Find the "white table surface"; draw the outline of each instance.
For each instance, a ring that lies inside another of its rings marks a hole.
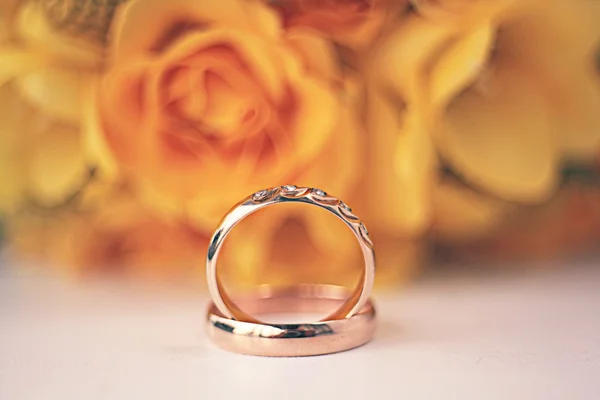
[[[98,284],[83,286],[39,274],[26,268],[16,272],[5,264],[0,271],[0,399],[305,399],[600,399],[600,269],[573,266],[562,270],[542,271],[487,277],[453,277],[420,281],[394,294],[378,296],[380,323],[375,340],[362,348],[334,355],[291,359],[261,358],[231,354],[213,347],[204,333],[203,314],[207,298],[203,295]]]

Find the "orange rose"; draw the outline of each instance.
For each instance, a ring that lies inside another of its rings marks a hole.
[[[66,209],[52,214],[31,212],[26,215],[13,219],[9,225],[9,243],[17,254],[25,254],[29,257],[38,257],[73,277],[90,277],[105,275],[127,278],[169,281],[180,283],[187,282],[197,285],[204,274],[198,263],[205,254],[208,245],[209,235],[191,228],[188,221],[162,218],[136,200],[125,186],[109,186],[94,183],[83,191],[77,201],[77,211]]]
[[[400,9],[408,6],[408,0],[281,0],[273,2],[274,6],[281,11],[287,26],[308,26],[318,30],[340,44],[353,48],[360,48],[370,44],[381,29],[387,19],[398,15]]]
[[[109,38],[109,68],[99,88],[98,115],[101,125],[100,137],[113,161],[138,182],[153,196],[151,202],[189,213],[195,220],[213,226],[232,203],[262,187],[296,181],[331,144],[343,143],[349,133],[336,128],[344,109],[333,55],[324,41],[302,30],[281,31],[278,17],[263,3],[238,0],[178,0],[166,2],[161,0],[133,0],[122,7],[115,16],[113,36]]]
[[[15,10],[20,2],[20,0],[3,0],[1,4],[0,5],[0,15],[5,16],[11,15]]]

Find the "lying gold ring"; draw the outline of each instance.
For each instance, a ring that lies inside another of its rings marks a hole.
[[[214,304],[210,304],[207,316],[209,337],[220,347],[229,351],[250,355],[280,357],[292,357],[328,354],[348,350],[362,345],[370,341],[375,331],[376,319],[376,311],[370,299],[357,314],[349,318],[337,320],[328,320],[312,323],[285,324],[242,322],[223,316]],[[237,300],[243,307],[256,314],[287,313],[325,312],[333,306],[340,305],[347,297],[350,290],[337,286],[313,284],[279,288],[268,286],[260,286],[257,295]]]
[[[260,323],[259,321],[244,311],[232,301],[224,290],[217,274],[217,257],[225,239],[234,226],[249,215],[262,208],[281,203],[299,203],[313,205],[331,212],[345,223],[351,230],[358,240],[363,254],[365,265],[364,272],[356,288],[334,313],[324,319],[329,320],[352,317],[364,307],[368,300],[372,290],[375,272],[375,262],[373,246],[367,229],[363,223],[346,204],[339,200],[318,189],[286,185],[279,187],[271,188],[259,191],[241,201],[225,216],[212,238],[209,246],[206,264],[208,288],[215,306],[224,317],[242,321]]]

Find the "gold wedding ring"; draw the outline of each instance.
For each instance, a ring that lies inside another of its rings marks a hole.
[[[305,356],[338,352],[362,345],[371,339],[375,325],[375,309],[370,299],[375,273],[375,259],[372,241],[364,224],[345,203],[319,189],[287,185],[259,191],[242,200],[226,215],[212,237],[209,247],[206,264],[208,288],[213,301],[208,312],[209,335],[220,347],[240,353],[267,356]],[[352,291],[340,287],[325,285],[300,285],[286,288],[262,287],[257,295],[233,301],[224,290],[217,273],[217,258],[225,239],[235,225],[257,210],[280,203],[298,203],[316,206],[329,211],[345,223],[358,240],[365,263],[364,271],[356,288]],[[293,324],[275,324],[262,322],[253,315],[270,313],[278,311],[295,313],[300,310],[315,312],[322,309],[324,305],[337,306],[336,311],[319,321],[313,323]]]
[[[281,324],[244,322],[224,317],[214,304],[210,304],[207,317],[209,337],[220,347],[226,350],[243,354],[262,356],[286,357],[309,356],[334,353],[351,349],[362,345],[371,340],[375,329],[376,313],[370,299],[361,310],[352,317],[335,320],[328,320],[310,323]],[[323,312],[344,301],[349,292],[346,288],[326,285],[300,285],[286,288],[276,288],[269,286],[261,286],[259,294],[238,300],[239,304],[251,312],[259,314],[284,313],[294,313],[294,314]]]

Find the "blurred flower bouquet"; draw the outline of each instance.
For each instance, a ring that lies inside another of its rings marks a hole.
[[[203,274],[201,263],[209,235],[231,204],[262,187],[291,183],[324,188],[350,202],[372,228],[379,255],[380,280],[389,283],[404,279],[418,269],[432,246],[454,259],[547,256],[600,244],[600,2],[585,0],[419,0],[412,3],[402,0],[12,0],[0,5],[0,211],[4,221],[5,240],[17,254],[39,255],[77,273],[93,271],[178,278]],[[249,283],[270,276],[336,277],[348,275],[353,262],[337,227],[296,210],[271,214],[240,234],[236,250],[228,254],[235,273]],[[297,256],[298,268],[282,268],[288,251],[325,256],[330,268],[307,268],[311,263]]]

